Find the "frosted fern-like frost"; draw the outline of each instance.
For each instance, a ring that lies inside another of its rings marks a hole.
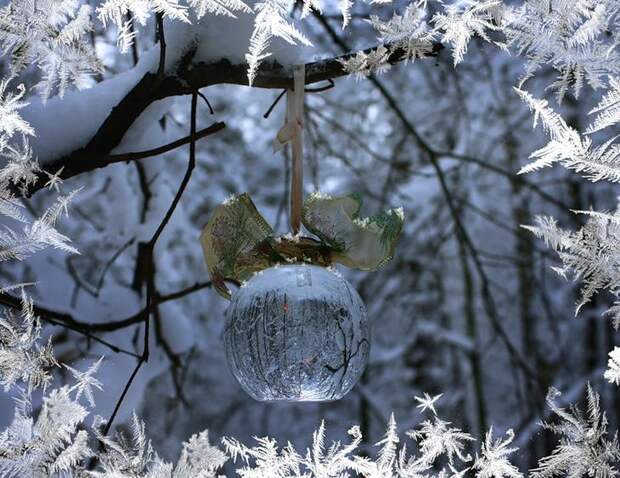
[[[564,119],[551,108],[546,100],[535,98],[525,91],[517,89],[515,90],[534,114],[534,127],[540,122],[551,140],[545,147],[533,152],[529,158],[534,160],[519,171],[520,174],[532,172],[558,163],[565,167],[582,175],[593,182],[604,180],[615,182],[620,182],[620,147],[616,142],[616,137],[612,137],[599,145],[594,145],[588,134],[581,135],[578,131],[567,125]],[[616,79],[611,90],[591,114],[598,114],[588,132],[592,133],[617,123],[618,118],[617,107],[618,96]]]
[[[526,71],[521,80],[520,86],[545,65],[552,65],[559,73],[559,78],[549,87],[556,92],[556,97],[560,101],[571,87],[577,97],[586,82],[593,88],[606,87],[606,77],[620,74],[620,58],[617,50],[620,28],[620,3],[615,0],[526,0],[522,5],[509,9],[506,14],[503,30],[507,37],[508,46],[513,47],[519,55],[526,57],[527,63]]]
[[[395,14],[385,22],[376,16],[371,16],[370,20],[383,45],[370,52],[361,52],[341,61],[345,70],[360,77],[367,76],[371,73],[381,73],[389,69],[390,65],[388,61],[391,56],[398,53],[402,59],[413,60],[427,55],[435,49],[435,40],[440,40],[445,44],[452,47],[454,64],[458,64],[463,60],[469,41],[476,35],[487,41],[492,41],[487,33],[498,29],[496,23],[501,16],[502,2],[485,0],[481,2],[469,1],[453,3],[440,3],[444,10],[436,13],[429,19],[427,11],[427,1],[419,0],[408,6],[402,14]]]
[[[39,340],[41,333],[41,326],[32,309],[32,302],[28,299],[22,287],[22,305],[21,310],[17,312],[4,308],[0,313],[0,381],[5,391],[9,391],[14,385],[20,382],[25,385],[28,393],[37,388],[44,387],[51,381],[50,369],[57,364],[52,353],[51,339],[41,346]]]
[[[310,42],[304,34],[292,23],[287,18],[290,9],[294,3],[290,0],[263,0],[256,3],[254,7],[255,16],[254,29],[250,38],[249,52],[246,55],[246,61],[248,65],[248,82],[252,84],[257,72],[260,63],[272,55],[268,51],[270,43],[274,37],[282,39],[291,45],[299,43],[310,46]],[[304,8],[303,13],[308,13],[308,9]]]
[[[538,468],[532,470],[531,478],[552,478],[558,476],[578,477],[587,476],[601,478],[609,478],[617,476],[618,472],[613,465],[620,460],[620,448],[617,435],[609,440],[607,436],[607,421],[605,413],[600,410],[599,397],[588,384],[587,393],[587,414],[572,405],[568,411],[559,407],[554,403],[560,393],[552,388],[547,398],[547,403],[556,416],[560,419],[559,423],[543,422],[543,427],[549,430],[559,437],[559,443],[550,455],[540,460]]]
[[[0,10],[0,46],[2,53],[10,58],[10,76],[15,76],[32,64],[38,65],[44,75],[38,87],[44,100],[57,91],[61,96],[71,83],[81,88],[92,74],[101,71],[101,66],[86,36],[92,30],[91,9],[88,5],[82,5],[76,0],[13,0]]]
[[[538,237],[544,239],[546,244],[557,252],[562,262],[562,266],[553,268],[557,273],[564,277],[571,276],[582,281],[581,296],[577,305],[577,311],[591,300],[596,293],[602,290],[608,290],[617,297],[620,292],[618,288],[620,277],[618,270],[618,262],[620,258],[620,208],[611,213],[588,211],[577,211],[587,216],[586,224],[576,231],[572,231],[561,228],[553,218],[547,217],[536,217],[536,226],[524,226]],[[616,328],[620,327],[620,316],[613,314],[612,319]]]
[[[98,6],[96,12],[99,19],[105,27],[110,23],[116,25],[118,30],[117,41],[120,51],[123,53],[127,52],[133,43],[135,33],[132,23],[135,22],[144,26],[153,13],[160,13],[169,18],[189,23],[189,19],[186,6],[181,5],[177,0],[107,0]],[[200,8],[207,12],[207,8],[202,1],[200,5],[196,4]],[[218,3],[217,0],[213,0],[214,3]]]
[[[497,9],[502,3],[498,1],[470,1],[463,4],[453,5],[448,4],[445,8],[444,13],[439,13],[434,16],[432,20],[436,28],[441,34],[441,41],[451,46],[453,50],[453,57],[455,66],[462,61],[467,50],[468,43],[475,34],[486,41],[492,42],[486,31],[498,30],[497,26],[493,22]]]
[[[510,455],[516,452],[517,448],[510,446],[514,439],[515,435],[513,430],[511,429],[506,432],[506,439],[501,439],[493,440],[493,427],[491,427],[487,434],[481,450],[480,456],[477,456],[473,468],[476,472],[477,478],[493,478],[499,476],[509,478],[522,478],[523,474],[513,465],[510,462]]]
[[[620,385],[620,347],[615,347],[614,350],[609,353],[608,368],[604,375],[605,379],[611,383],[616,385]]]

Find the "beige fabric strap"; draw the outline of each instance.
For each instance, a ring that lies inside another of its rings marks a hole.
[[[285,123],[278,132],[274,145],[274,151],[282,149],[286,143],[291,143],[292,149],[292,168],[290,194],[290,219],[292,232],[298,235],[301,225],[301,213],[303,201],[303,124],[305,77],[305,65],[294,66],[294,89],[287,90],[287,106]]]
[[[303,201],[303,125],[304,103],[305,73],[305,69],[304,65],[294,66],[294,90],[287,90],[287,118],[289,123],[293,124],[293,135],[291,139],[292,145],[292,168],[290,194],[290,219],[292,232],[298,235],[301,225],[301,213]]]

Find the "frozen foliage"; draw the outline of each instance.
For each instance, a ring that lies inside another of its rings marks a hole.
[[[476,458],[476,462],[473,468],[476,472],[477,478],[491,478],[495,477],[520,478],[524,476],[515,466],[510,463],[510,455],[518,450],[510,445],[514,439],[514,431],[509,429],[506,433],[506,438],[502,440],[501,437],[493,442],[493,427],[487,433],[484,443],[482,445],[481,456]]]
[[[39,342],[41,327],[39,320],[35,316],[32,309],[32,303],[22,289],[22,307],[19,314],[5,308],[0,315],[0,382],[6,391],[19,382],[24,383],[29,393],[34,389],[45,386],[52,379],[49,371],[52,366],[57,365],[52,353],[51,339],[42,346]]]
[[[607,380],[611,383],[618,385],[620,385],[620,347],[615,347],[614,350],[609,353],[608,369],[604,375]]]
[[[576,231],[572,231],[559,227],[555,219],[548,217],[537,217],[535,226],[525,226],[537,236],[543,238],[548,246],[556,251],[562,261],[562,267],[555,267],[554,270],[564,277],[572,274],[577,279],[581,279],[583,283],[580,300],[577,305],[577,311],[591,300],[596,293],[602,290],[608,290],[617,298],[620,293],[618,286],[620,278],[618,274],[618,261],[620,257],[620,208],[613,213],[586,211],[579,212],[588,216],[584,226]],[[620,316],[616,308],[612,308],[608,312],[612,319],[616,328],[620,327]]]
[[[249,50],[246,59],[248,66],[248,80],[251,85],[259,65],[262,61],[270,56],[267,50],[273,37],[281,38],[292,45],[294,45],[298,42],[307,45],[312,45],[306,37],[296,26],[289,21],[287,17],[290,8],[292,4],[291,0],[263,0],[256,3],[254,9],[256,15],[255,20],[255,26],[250,39]],[[311,0],[304,0],[303,16],[308,14],[312,5]]]
[[[560,74],[559,79],[550,86],[556,93],[557,99],[561,100],[571,86],[577,96],[586,81],[593,88],[605,87],[607,76],[620,74],[620,58],[617,51],[620,20],[620,2],[614,0],[526,0],[522,5],[508,10],[505,16],[504,31],[508,39],[508,44],[528,60],[526,72],[521,81],[521,85],[530,78],[544,65],[552,65]]]
[[[406,444],[401,445],[394,416],[390,416],[384,438],[375,445],[378,449],[376,459],[354,454],[362,439],[361,432],[357,426],[350,428],[349,433],[352,439],[347,445],[336,441],[327,449],[324,442],[325,428],[323,422],[313,436],[313,444],[304,455],[295,450],[290,444],[280,450],[274,440],[267,438],[258,438],[256,447],[248,447],[229,437],[223,440],[226,449],[233,460],[242,459],[246,466],[238,471],[240,476],[301,477],[313,478],[354,476],[358,474],[367,478],[420,478],[461,476],[474,465],[488,474],[476,476],[512,476],[500,474],[501,468],[479,459],[473,460],[470,456],[463,453],[464,447],[474,438],[432,414],[432,418],[423,422],[418,428],[406,433],[415,441],[413,449],[417,449],[417,453],[409,454]],[[448,462],[445,466],[439,465],[443,458]],[[456,471],[456,467],[462,468],[461,472]]]
[[[28,396],[24,396],[17,403],[13,420],[9,427],[0,434],[0,475],[8,478],[48,476],[81,468],[82,460],[91,456],[92,452],[87,444],[87,432],[79,429],[88,413],[86,408],[75,400],[69,387],[66,386],[53,390],[44,398],[42,406],[36,420],[32,414],[32,406]]]
[[[492,21],[496,19],[501,2],[493,0],[461,2],[455,5],[448,4],[445,8],[445,12],[436,14],[431,20],[435,27],[441,34],[440,39],[452,47],[453,51],[454,64],[456,65],[464,59],[468,44],[472,37],[476,35],[485,40],[492,42],[486,32],[498,29]]]
[[[362,77],[374,72],[385,72],[390,66],[388,60],[392,54],[399,53],[404,59],[411,60],[425,56],[434,49],[434,41],[440,41],[451,48],[455,65],[462,61],[471,37],[477,36],[490,42],[489,31],[497,30],[496,21],[501,15],[502,3],[494,0],[457,2],[442,4],[443,11],[436,13],[428,20],[427,1],[418,0],[408,6],[402,14],[396,14],[386,22],[372,15],[370,21],[379,34],[379,40],[385,44],[368,53],[361,52],[342,62],[346,70]]]
[[[300,453],[290,444],[281,449],[272,437],[257,438],[256,446],[248,446],[233,438],[223,439],[223,450],[210,444],[207,432],[196,434],[185,443],[176,465],[160,459],[147,437],[144,423],[134,414],[129,435],[102,436],[100,419],[89,420],[94,406],[93,390],[102,388],[95,375],[101,360],[84,370],[67,366],[73,384],[50,389],[50,368],[56,364],[49,345],[39,344],[41,330],[30,301],[22,291],[22,311],[0,316],[0,382],[13,391],[21,389],[12,423],[0,434],[0,475],[9,477],[60,476],[216,478],[227,460],[238,462],[238,476],[319,478],[357,476],[377,478],[522,477],[511,461],[516,449],[512,430],[497,438],[491,428],[479,447],[473,436],[437,415],[438,397],[417,397],[418,407],[429,416],[406,434],[412,442],[399,435],[392,415],[375,458],[357,452],[363,440],[359,426],[350,428],[350,442],[325,445],[325,425],[314,432],[312,447]],[[373,17],[372,22],[386,44],[368,54],[356,55],[344,65],[351,71],[363,75],[388,68],[390,55],[397,51],[412,60],[431,51],[435,40],[451,45],[455,64],[462,60],[473,35],[492,42],[491,32],[506,24],[509,43],[530,58],[526,79],[543,64],[553,64],[562,76],[553,86],[561,99],[571,85],[578,94],[584,83],[609,88],[601,103],[591,113],[596,116],[588,135],[618,125],[619,87],[615,75],[618,1],[587,2],[531,1],[504,14],[499,1],[445,3],[429,20],[425,11],[428,2],[420,0],[386,22]],[[71,81],[81,86],[87,74],[99,68],[83,36],[91,29],[89,8],[71,0],[39,3],[17,2],[4,7],[0,16],[0,43],[11,59],[11,74],[17,74],[33,63],[41,67],[44,76],[40,86],[45,98],[57,90],[62,93]],[[0,260],[20,260],[48,246],[75,253],[67,238],[55,229],[72,196],[61,197],[36,218],[15,197],[42,174],[27,143],[33,129],[18,116],[25,89],[17,87],[11,94],[7,81],[0,83],[0,154],[4,159],[0,173],[0,212],[9,221],[0,238]],[[531,476],[543,478],[556,476],[609,478],[618,474],[614,467],[620,458],[617,439],[607,437],[607,423],[596,393],[588,387],[588,412],[584,415],[576,408],[566,411],[555,405],[556,392],[550,395],[549,404],[559,421],[544,425],[559,436],[559,443],[551,455],[542,459]],[[587,224],[577,232],[564,231],[551,219],[541,219],[533,230],[557,250],[564,263],[558,272],[573,273],[585,280],[582,301],[587,302],[597,291],[606,289],[617,295],[618,212],[587,212]],[[535,162],[525,172],[558,162],[591,178],[618,181],[617,147],[612,139],[600,146],[572,128],[543,101],[519,91],[551,136],[550,146],[535,153]],[[189,1],[198,17],[212,13],[228,16],[251,10],[257,15],[248,53],[249,76],[252,80],[274,37],[294,43],[309,41],[288,18],[293,1],[267,0],[249,6],[237,0]],[[122,49],[131,43],[133,21],[144,25],[153,12],[182,21],[190,19],[188,7],[173,0],[110,0],[98,6],[99,19],[118,25]],[[620,384],[618,347],[611,354],[606,379]],[[44,396],[40,409],[32,409],[30,391],[43,387]],[[350,19],[351,1],[341,2],[345,25]],[[320,6],[308,0],[302,4],[302,17]],[[58,190],[61,183],[59,173],[49,177],[48,187]],[[620,300],[608,311],[620,323]]]
[[[589,0],[530,0],[507,13],[504,28],[511,45],[528,58],[528,68],[522,80],[521,85],[544,65],[551,65],[560,72],[560,78],[550,86],[555,92],[559,103],[572,85],[576,97],[586,82],[593,88],[603,88],[606,92],[597,106],[589,112],[595,117],[583,134],[572,127],[542,99],[538,99],[520,89],[515,90],[534,114],[534,127],[539,121],[550,138],[549,144],[529,155],[532,162],[521,169],[520,173],[529,173],[558,163],[594,182],[601,180],[620,182],[620,148],[614,135],[597,144],[593,142],[592,135],[617,126],[620,120],[619,108],[620,88],[617,77],[620,67],[618,52],[618,34],[620,3],[616,0],[595,1]],[[614,212],[576,211],[588,216],[585,225],[575,232],[560,228],[554,218],[537,217],[537,226],[527,227],[557,252],[564,265],[553,269],[564,276],[570,273],[584,281],[576,312],[601,290],[609,290],[617,300],[605,314],[612,317],[616,330],[620,325],[620,306],[617,274],[614,269],[618,258],[618,235],[619,209]],[[613,356],[606,377],[616,384]]]
[[[92,27],[90,16],[92,11],[89,6],[80,4],[78,0],[47,0],[42,1],[20,0],[10,2],[0,10],[0,46],[4,54],[10,56],[10,76],[16,75],[32,64],[36,64],[44,72],[39,87],[44,98],[49,97],[56,89],[62,95],[69,84],[73,83],[79,87],[84,85],[89,76],[94,72],[100,71],[101,67],[86,37]]]
[[[60,217],[66,212],[69,203],[76,192],[58,198],[40,217],[31,218],[26,214],[24,205],[16,199],[15,193],[25,190],[37,180],[40,169],[37,163],[32,157],[32,153],[28,144],[28,137],[33,135],[33,129],[19,116],[19,111],[25,104],[20,101],[24,93],[24,86],[19,86],[16,93],[7,92],[8,80],[0,82],[0,156],[4,161],[0,170],[0,214],[14,222],[13,228],[8,223],[0,232],[0,262],[12,259],[23,259],[35,252],[50,246],[72,253],[78,252],[69,243],[69,239],[57,231],[55,227]],[[49,187],[58,187],[58,176],[50,175]]]
[[[540,122],[551,141],[544,147],[532,153],[530,157],[533,161],[521,169],[519,173],[527,173],[551,166],[557,163],[582,175],[592,181],[606,180],[614,182],[620,182],[620,149],[614,137],[599,145],[594,145],[589,135],[582,135],[576,130],[567,124],[565,120],[549,106],[547,101],[543,99],[537,99],[527,92],[517,89],[516,91],[534,114],[534,127]],[[614,116],[615,101],[617,97],[612,90],[592,113],[599,113],[591,128],[592,132],[615,123]]]
[[[96,12],[99,19],[105,26],[109,23],[115,24],[118,29],[118,45],[122,53],[127,51],[133,42],[135,34],[135,28],[134,21],[143,26],[151,16],[153,12],[164,15],[169,18],[186,22],[190,22],[187,12],[187,7],[182,5],[176,0],[107,0],[98,7]],[[207,8],[201,5],[201,9]]]
[[[363,437],[357,425],[349,430],[351,441],[346,444],[336,442],[326,448],[324,423],[314,432],[312,446],[302,454],[290,444],[280,450],[276,441],[268,437],[256,438],[256,446],[248,446],[231,437],[222,440],[225,451],[211,445],[207,431],[192,436],[184,445],[176,465],[164,461],[155,452],[146,434],[144,423],[134,414],[131,424],[129,437],[119,433],[113,438],[102,435],[99,429],[103,421],[96,417],[91,428],[85,423],[92,407],[90,388],[99,384],[93,376],[101,364],[98,360],[85,372],[71,371],[78,381],[72,386],[65,385],[48,393],[38,414],[34,414],[27,393],[18,400],[13,421],[0,435],[0,472],[7,477],[46,476],[62,473],[103,478],[121,477],[218,478],[218,472],[227,460],[242,461],[237,473],[241,477],[309,478],[346,477],[360,475],[367,478],[400,478],[463,477],[468,471],[478,478],[519,478],[523,476],[509,460],[516,448],[510,446],[514,438],[512,430],[507,431],[505,439],[493,439],[493,428],[489,430],[479,452],[473,458],[464,450],[474,441],[473,437],[438,417],[434,405],[440,398],[426,395],[420,404],[433,415],[407,434],[414,442],[412,454],[400,440],[395,419],[391,416],[383,439],[376,444],[378,451],[375,459],[356,454]],[[607,439],[605,414],[601,413],[598,395],[588,386],[588,412],[585,418],[575,406],[568,412],[556,406],[554,400],[559,392],[554,390],[549,394],[548,403],[561,422],[543,425],[560,436],[560,442],[551,456],[542,459],[531,475],[540,478],[558,476],[568,472],[571,477],[594,476],[604,478],[615,476],[614,462],[620,458],[617,438]],[[105,447],[96,454],[92,439],[102,442]],[[97,456],[95,469],[88,467],[88,460]]]
[[[539,465],[531,474],[532,478],[551,478],[557,476],[577,477],[586,476],[601,478],[610,478],[618,475],[618,471],[614,466],[620,459],[620,448],[616,434],[610,441],[607,436],[607,421],[605,413],[601,411],[598,396],[588,384],[587,397],[588,407],[585,415],[577,408],[573,406],[568,411],[557,406],[554,400],[560,395],[557,390],[551,390],[547,398],[547,403],[560,420],[560,423],[543,423],[544,427],[559,436],[559,443],[551,455],[540,460]]]

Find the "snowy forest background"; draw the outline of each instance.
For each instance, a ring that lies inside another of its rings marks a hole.
[[[0,339],[0,431],[0,476],[50,475],[64,469],[47,458],[80,442],[64,465],[93,470],[112,461],[93,462],[86,450],[103,453],[92,436],[75,439],[98,416],[109,419],[142,351],[146,281],[154,277],[149,360],[142,364],[115,417],[115,428],[141,434],[139,416],[159,457],[174,463],[188,437],[208,428],[211,445],[228,436],[250,445],[265,435],[304,451],[324,419],[327,440],[350,440],[345,431],[359,425],[359,454],[373,456],[393,413],[401,432],[421,426],[434,414],[482,441],[491,426],[501,442],[487,454],[467,438],[454,436],[457,458],[487,457],[488,470],[457,466],[446,446],[447,459],[399,476],[515,476],[541,466],[532,476],[615,476],[620,453],[612,435],[620,426],[620,357],[610,361],[609,354],[620,341],[614,324],[620,242],[617,206],[619,81],[620,1],[565,0],[343,3],[351,18],[343,31],[342,5],[324,1],[320,15],[305,4],[275,0],[245,7],[239,2],[190,2],[189,7],[165,1],[18,0],[6,5],[0,14],[0,42],[4,50],[0,130],[3,231],[0,236],[0,301],[3,305]],[[197,97],[196,132],[222,121],[226,128],[195,142],[195,171],[153,251],[153,269],[145,271],[145,247],[169,209],[187,167],[189,141],[160,154],[128,155],[154,149],[190,135],[192,86],[170,85],[171,95],[152,103],[116,144],[103,144],[103,160],[84,150],[92,170],[67,173],[71,165],[45,174],[46,164],[80,151],[117,103],[149,72],[173,76],[180,62],[243,65],[260,59],[254,16],[262,4],[272,8],[270,58],[288,66],[377,46],[378,31],[389,50],[355,57],[344,66],[351,77],[335,79],[335,87],[306,94],[305,138],[306,192],[362,193],[365,213],[403,205],[406,223],[393,261],[375,273],[340,271],[354,284],[367,305],[372,331],[371,361],[360,383],[338,403],[260,404],[245,395],[228,370],[220,337],[227,303],[211,289],[198,237],[212,210],[230,195],[248,191],[264,216],[281,233],[288,232],[288,155],[273,152],[274,138],[283,121],[284,101],[264,116],[283,87],[261,88],[261,67],[254,71],[255,88],[226,83],[221,69],[186,68],[206,99]],[[55,388],[76,383],[65,403],[89,409],[88,419],[74,408],[66,412],[72,428],[47,450],[32,458],[36,440],[52,432],[14,421],[31,413],[54,415],[41,399]],[[540,420],[558,421],[548,403],[563,407],[573,404],[592,413],[560,430],[571,447],[567,458],[557,454],[558,434],[540,426]],[[135,467],[100,476],[147,476],[136,457]],[[164,25],[167,55],[162,65],[156,25]],[[519,174],[533,152],[544,147],[536,167]],[[274,473],[282,464],[272,464],[252,476],[303,476]],[[305,35],[273,27],[284,21],[297,25]],[[393,48],[401,48],[416,61],[395,61]],[[243,453],[236,464],[230,458],[221,472],[233,477]],[[599,434],[602,410],[608,419],[609,437]],[[396,12],[404,17],[388,23],[368,22],[372,14],[386,21]],[[224,461],[212,448],[202,448],[201,457]],[[378,464],[363,476],[391,476]],[[566,231],[560,231],[539,216],[553,216]],[[244,449],[233,440],[225,443],[229,453]],[[19,311],[28,294],[35,309]],[[543,456],[561,456],[545,470]],[[58,367],[44,347],[49,339]],[[188,468],[173,476],[199,476]],[[539,100],[546,99],[566,124]],[[533,114],[545,126],[532,129]],[[427,436],[444,445],[436,430]],[[389,430],[384,444],[397,444]],[[574,317],[581,296],[588,300]],[[533,232],[520,226],[539,224]]]

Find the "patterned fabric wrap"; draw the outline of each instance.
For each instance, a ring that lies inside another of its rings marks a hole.
[[[291,235],[276,237],[272,228],[258,211],[248,194],[234,196],[217,207],[204,228],[200,239],[209,273],[215,289],[226,298],[230,299],[230,291],[226,285],[226,281],[242,283],[248,280],[257,272],[282,263],[297,263],[302,262],[325,266],[337,262],[349,267],[367,271],[375,270],[393,258],[395,246],[403,225],[403,212],[401,208],[388,210],[366,218],[360,218],[361,197],[355,194],[341,197],[333,197],[317,192],[309,196],[303,206],[302,221],[307,230],[316,235],[319,240]]]

